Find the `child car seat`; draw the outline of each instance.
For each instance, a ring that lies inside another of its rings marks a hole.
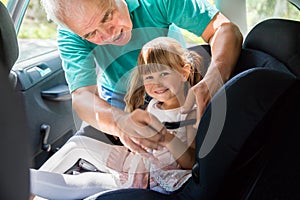
[[[300,100],[300,84],[299,80],[300,72],[300,53],[299,49],[300,41],[300,21],[281,19],[271,19],[262,22],[252,29],[248,35],[244,43],[244,47],[259,50],[269,54],[281,61],[297,78],[295,82],[279,99],[261,123],[256,128],[254,132],[256,136],[248,140],[242,152],[232,168],[231,175],[228,175],[227,181],[223,188],[223,193],[218,197],[230,197],[233,199],[299,199],[300,197],[297,186],[300,180],[299,169],[300,160],[298,159],[300,151],[298,142],[300,138],[299,133],[300,128],[299,124]],[[256,154],[251,157],[251,161],[243,159],[251,146],[257,148]],[[238,191],[233,198],[232,195],[234,191]]]

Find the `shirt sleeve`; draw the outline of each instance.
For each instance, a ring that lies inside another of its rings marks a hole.
[[[187,30],[197,35],[197,36],[201,36],[208,24],[219,11],[216,7],[209,3],[208,0],[186,0],[182,1],[178,0],[158,0],[159,6],[166,20],[170,23],[174,23],[179,27]]]
[[[62,66],[65,72],[66,81],[67,81],[70,91],[71,92],[81,87],[93,85],[97,85],[97,77],[96,73],[94,57],[92,51],[94,47],[91,43],[82,39],[77,35],[68,30],[63,28],[58,28],[58,44],[60,55],[62,59]]]

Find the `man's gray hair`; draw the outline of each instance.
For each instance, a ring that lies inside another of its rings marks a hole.
[[[72,3],[72,1],[64,0],[41,0],[41,4],[43,7],[47,15],[47,19],[50,20],[51,20],[60,26],[66,27],[66,25],[63,21],[64,16],[65,16],[68,11],[68,8]],[[69,6],[67,6],[68,4]]]
[[[67,26],[66,22],[68,17],[74,17],[74,14],[79,16],[82,16],[80,12],[84,12],[84,8],[81,4],[85,1],[83,0],[40,0],[43,7],[47,15],[48,20],[51,20],[60,26],[67,27]],[[114,4],[118,5],[124,0],[100,0],[96,1],[93,2],[97,3],[94,5],[97,6],[101,8],[106,4]],[[77,11],[74,13],[74,9]],[[89,0],[84,0],[87,1],[91,1]]]

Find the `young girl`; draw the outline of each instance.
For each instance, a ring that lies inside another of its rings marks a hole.
[[[138,109],[145,105],[146,94],[152,98],[145,109],[158,118],[162,122],[178,122],[179,126],[171,129],[166,132],[164,136],[164,140],[159,143],[160,148],[156,150],[148,149],[144,149],[149,153],[141,154],[130,153],[126,147],[107,144],[84,136],[74,136],[38,170],[31,170],[31,190],[33,194],[47,198],[58,198],[67,199],[82,198],[101,191],[112,189],[127,188],[131,187],[138,188],[148,188],[166,193],[175,191],[181,187],[191,176],[191,169],[194,163],[195,140],[194,140],[196,131],[191,124],[186,126],[182,121],[195,118],[195,113],[185,114],[180,114],[180,107],[184,103],[187,92],[189,88],[201,80],[202,76],[200,72],[203,71],[203,63],[201,58],[197,53],[184,49],[176,40],[165,37],[161,37],[148,42],[142,49],[138,58],[138,65],[132,73],[131,80],[128,92],[125,97],[126,106],[125,110],[129,112],[138,112]],[[71,175],[63,174],[81,158],[86,160],[97,168],[97,172],[87,172],[76,175]]]

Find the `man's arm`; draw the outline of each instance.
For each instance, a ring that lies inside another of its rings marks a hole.
[[[100,98],[99,98],[97,86],[95,85],[91,85],[93,86],[88,86],[80,88],[72,92],[72,102],[74,110],[75,110],[81,119],[97,129],[109,134],[117,136],[117,133],[113,132],[115,128],[116,123],[112,120],[113,118],[112,113],[115,112],[115,113],[119,111],[116,108],[113,112],[113,107],[105,101]],[[106,119],[102,119],[104,123],[99,123],[96,116],[97,111],[98,112],[103,112],[103,116],[106,116]]]
[[[197,127],[200,121],[200,119],[205,109],[211,98],[223,84],[225,82],[228,80],[237,62],[241,49],[243,38],[237,26],[232,23],[222,14],[218,13],[207,26],[202,35],[203,39],[210,44],[212,56],[210,65],[204,78],[189,91],[186,101],[182,109],[182,113],[187,113],[192,107],[196,100],[197,108],[197,122],[195,126]]]
[[[203,80],[207,80],[211,78],[210,76],[213,70],[218,71],[222,78],[221,82],[226,82],[229,78],[237,62],[241,49],[243,38],[241,33],[237,26],[232,23],[222,14],[218,13],[209,24],[203,33],[202,36],[203,39],[210,44],[211,48],[211,63],[207,72]],[[212,91],[213,95],[216,91]],[[215,77],[213,75],[213,80]]]
[[[103,99],[99,98],[98,93],[97,86],[93,85],[80,88],[72,92],[72,103],[74,109],[82,120],[101,131],[115,136],[119,137],[122,143],[132,151],[137,152],[145,152],[144,147],[155,149],[157,149],[159,140],[161,140],[162,134],[156,134],[161,131],[165,131],[161,122],[152,115],[145,111],[139,109],[131,113],[127,113],[110,105]]]

